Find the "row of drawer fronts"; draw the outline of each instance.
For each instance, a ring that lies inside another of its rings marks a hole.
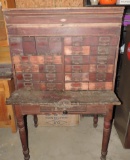
[[[56,55],[52,56],[14,56],[13,55],[12,60],[14,64],[22,63],[26,63],[39,64],[52,64],[50,63],[55,64],[62,64],[63,63],[62,56],[56,56],[58,55],[54,56]]]
[[[65,83],[65,85],[62,83],[40,83],[22,82],[18,81],[16,84],[16,88],[18,89],[26,87],[24,88],[28,89],[27,88],[39,90],[112,90],[113,84],[112,82],[95,82],[97,83],[90,82],[92,83],[88,82],[90,83],[86,82],[79,82]]]
[[[113,73],[114,69],[114,65],[112,64],[105,65],[103,64],[94,65],[96,64],[91,64],[89,65],[65,65],[65,72],[68,73],[79,72],[83,73],[90,72],[100,72]]]
[[[116,51],[116,47],[114,46],[64,46],[64,55],[106,55],[110,54],[114,55]]]
[[[22,81],[20,80],[27,82],[34,82],[32,81],[37,82],[45,82],[43,81],[52,82],[62,82],[63,80],[63,73],[56,73],[58,74],[52,73],[45,73],[47,74],[35,73],[36,74],[26,73],[22,74],[16,73],[16,76],[17,80]]]
[[[43,48],[43,51],[42,52],[38,52],[37,54],[35,52],[35,54],[31,52],[27,51],[29,52],[24,52],[24,53],[20,51],[20,50],[16,48],[12,49],[12,46],[11,49],[11,54],[12,56],[17,55],[26,55],[24,56],[32,55],[63,55],[61,54],[68,55],[109,55],[107,54],[115,55],[116,51],[116,46],[106,46],[108,47],[104,46],[64,46],[63,51],[59,53],[60,52],[54,52],[54,49],[53,52],[46,52]]]
[[[67,46],[74,46],[97,45],[116,45],[119,39],[119,37],[113,35],[111,36],[76,36],[60,37],[49,37],[51,36],[47,37],[48,36],[44,37],[45,36],[40,37],[36,36],[38,37],[31,36],[17,37],[11,37],[10,36],[9,41],[11,45],[16,44],[22,44],[24,42],[34,42],[37,44],[35,45],[44,46],[49,46],[53,48],[56,45],[61,46],[62,43]]]
[[[65,64],[97,64],[95,63],[100,64],[114,64],[115,58],[113,55],[101,55],[103,56],[99,55],[101,56],[65,56]]]
[[[53,73],[57,72],[57,73],[61,72],[70,73],[81,73],[92,72],[96,73],[98,72],[113,73],[114,69],[114,65],[113,64],[103,65],[105,64],[101,64],[95,65],[97,64],[83,65],[66,65],[64,66],[60,64],[61,65],[26,65],[28,64],[22,65],[18,64],[13,67],[15,67],[15,71],[18,72],[39,72],[41,73],[46,72]]]
[[[65,77],[63,74],[64,73],[45,73],[47,74],[39,73],[33,73],[35,74],[27,73],[22,74],[20,73],[16,73],[16,76],[17,80],[21,81],[21,80],[29,82],[33,81],[42,82],[46,81],[49,82],[60,82],[64,81],[68,82],[79,81],[83,82],[87,81],[92,82],[103,81],[112,82],[113,78],[113,74],[111,73],[107,73],[100,72],[96,73],[65,73]]]
[[[24,63],[35,64],[64,64],[62,63],[69,64],[77,65],[79,64],[83,65],[88,64],[114,64],[115,58],[113,55],[99,55],[101,56],[97,55],[99,56],[62,56],[64,57],[60,56],[33,56],[27,57],[13,56],[12,59],[13,63],[16,64]],[[64,60],[65,62],[62,61]]]
[[[87,55],[91,53],[94,54],[92,51],[94,46],[96,46],[98,54],[107,54],[113,50],[110,49],[114,49],[115,51],[116,46],[118,43],[118,37],[114,36],[115,37],[103,37],[93,36],[89,36],[85,37],[62,37],[27,37],[10,37],[10,44],[11,52],[14,53],[24,53],[25,55],[32,54],[32,55],[39,54],[62,54],[63,51],[63,49],[65,54],[68,54],[67,50],[71,51],[69,53],[70,55],[72,51],[73,52],[75,55],[77,51],[77,54],[87,54]],[[91,49],[92,46],[92,50]]]
[[[75,81],[84,81],[82,82],[87,81],[92,82],[103,81],[112,82],[113,78],[113,74],[111,73],[103,73],[99,72],[97,73],[65,73],[65,80],[66,82]]]

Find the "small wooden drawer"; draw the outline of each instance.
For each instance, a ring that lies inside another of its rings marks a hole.
[[[33,64],[34,65],[31,64],[29,65],[25,63],[26,64],[22,63],[24,64],[18,64],[14,65],[14,66],[16,73],[19,72],[39,72],[39,65]]]
[[[68,82],[68,84],[66,81],[65,86],[65,90],[88,90],[88,82],[70,82],[72,83]]]
[[[11,55],[14,55],[19,54],[17,55],[22,54],[23,56],[23,50],[22,41],[22,37],[10,37],[9,39],[9,43],[10,47]]]
[[[43,64],[39,65],[39,72],[45,72],[52,73],[59,72],[57,73],[62,72],[63,72],[63,65],[61,64],[56,64],[58,65],[54,64],[50,64],[42,65]]]
[[[63,74],[59,73],[55,74],[56,73],[45,73],[47,74],[43,73],[45,74],[41,73],[22,73],[24,74],[20,73],[17,73],[16,76],[17,80],[20,80],[21,82],[21,80],[25,82],[35,82],[33,81],[40,82],[45,82],[43,81],[48,82],[59,82],[63,81]]]
[[[45,90],[64,90],[64,85],[61,83],[51,83],[39,82],[41,83],[37,82],[32,82],[31,80],[31,82],[17,81],[16,84],[16,88],[18,89],[22,88],[31,89],[44,91]]]
[[[82,65],[90,63],[89,62],[89,56],[65,56],[65,64],[79,65],[80,63]]]
[[[30,63],[35,64],[44,64],[44,60],[45,62],[44,57],[45,56],[29,56]]]
[[[61,56],[57,56],[53,55],[55,56],[44,56],[44,61],[45,59],[44,63],[47,64],[62,64],[62,57]]]
[[[64,54],[67,55],[89,55],[90,53],[90,46],[64,46]]]
[[[72,36],[68,37],[65,37],[64,40],[64,45],[67,46],[82,46],[83,44],[83,37],[81,36],[70,37]]]
[[[113,83],[111,82],[89,82],[89,90],[112,90],[113,88]]]
[[[81,73],[79,72],[84,73],[89,71],[89,65],[65,65],[65,72],[68,73]]]
[[[23,39],[22,43],[24,55],[36,55],[37,51],[36,50],[35,38],[33,37],[23,37]]]
[[[59,82],[63,81],[63,80],[64,76],[63,78],[63,73],[55,73],[57,74],[53,73],[46,73],[45,76],[46,79],[44,80],[47,82]]]
[[[64,86],[63,83],[46,83],[45,86],[45,90],[64,90]],[[43,87],[44,89],[44,85],[41,85],[41,91],[42,89]]]
[[[111,73],[98,72],[96,73],[89,73],[89,81],[91,82],[95,82],[100,81],[98,82],[103,81],[105,82],[106,81],[107,82],[111,82],[113,79],[113,74]]]
[[[78,81],[89,81],[89,73],[65,73],[65,80],[66,82],[69,81],[67,82],[73,81],[71,82]]]
[[[62,111],[66,110],[68,114],[71,113],[77,113],[80,112],[78,113],[85,112],[87,111],[87,105],[81,106],[83,105],[74,106],[73,104],[71,107],[67,108],[63,108],[52,106],[45,105],[41,105],[40,108],[40,112],[49,112],[47,113],[52,112],[64,112]]]
[[[108,65],[104,64],[90,64],[89,67],[89,71],[92,72],[98,72],[109,73],[113,73],[114,69],[114,64],[106,64]]]
[[[38,54],[51,55],[55,55],[53,54],[60,55],[62,54],[62,38],[60,37],[36,37],[36,46]]]

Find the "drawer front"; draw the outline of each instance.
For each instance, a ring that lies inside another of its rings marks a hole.
[[[44,60],[45,62],[44,57],[45,56],[29,56],[30,63],[35,64],[44,64]]]
[[[65,65],[65,72],[68,73],[78,73],[83,72],[81,73],[89,72],[89,65]]]
[[[86,47],[86,45],[92,45],[90,46],[98,45],[96,46],[100,45],[107,46],[111,44],[111,41],[113,37],[112,38],[108,36],[87,36],[83,39],[83,43]]]
[[[62,53],[62,38],[60,37],[36,37],[36,43],[37,53],[40,54],[48,55],[52,55],[56,54],[57,55],[61,55]]]
[[[64,90],[64,85],[61,83],[52,83],[38,82],[29,82],[17,81],[16,84],[16,88],[18,89],[22,88],[31,89],[44,91],[47,90]]]
[[[88,82],[83,82],[85,83],[81,82],[74,82],[68,83],[70,82],[67,83],[66,81],[65,86],[65,90],[88,90]]]
[[[89,62],[89,56],[65,56],[65,64],[79,65],[88,64]]]
[[[69,37],[64,37],[64,46],[82,46],[83,44],[83,37],[81,36],[76,36],[78,37],[74,36],[76,37],[71,37],[67,36]]]
[[[64,87],[63,83],[46,83],[45,85],[45,89],[44,89],[44,85],[42,83],[40,86],[41,90],[60,90],[64,90]]]
[[[113,88],[113,83],[111,82],[89,82],[89,90],[112,90]]]
[[[36,48],[35,37],[23,37],[23,42],[22,43],[24,55],[36,55],[37,53]]]
[[[104,64],[90,64],[89,67],[89,71],[91,72],[95,72],[93,73],[98,72],[111,73],[115,72],[114,71],[114,65],[112,64],[106,64],[108,65]]]
[[[97,56],[90,56],[89,63],[92,64],[114,64],[115,58],[113,55],[99,55]]]
[[[10,49],[12,57],[14,55],[23,55],[23,50],[22,41],[22,37],[10,37],[9,40]]]
[[[27,65],[29,64],[16,64],[15,66],[14,64],[15,71],[18,72],[39,72],[39,65],[35,64],[31,65],[33,64]]]
[[[103,81],[111,82],[113,79],[113,74],[111,73],[98,72],[96,73],[89,73],[89,80],[90,82]]]
[[[39,64],[46,64],[44,65],[49,64],[51,64],[49,65],[54,64],[62,64],[63,60],[62,62],[62,56],[13,56],[12,59],[14,64],[23,63]]]
[[[62,62],[62,56],[44,56],[44,63],[47,64],[62,64],[63,60]]]
[[[46,65],[39,65],[39,72],[46,72],[50,73],[54,73],[58,72],[57,73],[65,71],[63,70],[63,66],[64,65],[60,64],[55,65],[57,64],[51,64],[53,65],[49,64],[48,64]]]
[[[73,113],[74,112],[75,113],[80,112],[78,113],[85,112],[87,111],[87,106],[75,106],[71,105],[73,106],[69,108],[64,109],[66,108],[52,107],[54,106],[45,105],[41,105],[40,108],[40,112],[63,112],[65,110],[69,113]]]
[[[48,82],[59,82],[63,81],[63,74],[57,73],[58,74],[52,73],[45,74],[41,73],[32,73],[34,74],[30,73],[22,73],[24,74],[20,73],[16,73],[16,76],[17,80],[27,81],[30,82],[28,81],[35,82],[33,81],[41,82],[45,82],[43,81]]]
[[[41,105],[39,108],[40,112],[47,112],[45,113],[50,112],[55,112],[53,113],[57,112],[57,113],[59,112],[64,113],[62,112],[66,110],[68,114],[73,113],[79,113],[79,114],[83,113],[90,114],[95,114],[93,113],[98,114],[105,114],[107,110],[107,105],[99,105],[101,106],[97,105],[99,106],[93,104],[91,105],[80,105],[76,106],[72,105],[72,108],[70,105],[70,108],[63,108],[55,107],[51,105],[47,104],[49,105]]]
[[[111,45],[105,46],[107,45],[103,46],[99,45],[97,46],[96,44],[95,46],[91,46],[90,49],[91,56],[92,55],[106,55],[111,54],[115,56],[116,50],[115,51],[116,46],[109,46]]]
[[[89,81],[89,73],[65,73],[65,80],[66,82],[69,81],[67,82],[74,81],[72,82],[77,81]]]
[[[110,37],[109,37],[103,36],[105,37],[99,37],[99,45],[110,45]]]
[[[61,73],[56,73],[58,74],[52,73],[46,73],[45,76],[47,82],[62,82],[63,80],[63,76],[65,76]]]
[[[90,53],[90,46],[64,46],[64,55],[89,55]]]

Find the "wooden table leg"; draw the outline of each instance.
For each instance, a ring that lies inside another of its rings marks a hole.
[[[24,157],[24,160],[29,160],[30,158],[28,146],[27,139],[26,128],[25,130],[24,116],[23,116],[21,111],[21,107],[17,105],[15,105],[15,108],[14,106],[16,115],[18,127],[19,129],[19,133],[22,145]]]
[[[34,122],[34,126],[37,127],[38,127],[38,119],[37,115],[35,115],[33,116]]]
[[[108,147],[110,137],[112,125],[112,118],[113,110],[113,106],[109,106],[108,109],[108,111],[104,118],[104,123],[103,134],[102,147],[101,156],[101,160],[106,160],[106,158]]]
[[[98,115],[96,114],[95,116],[94,114],[93,123],[94,128],[96,128],[98,124]]]

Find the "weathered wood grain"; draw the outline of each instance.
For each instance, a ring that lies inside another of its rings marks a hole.
[[[23,147],[24,159],[29,160],[29,155],[28,151],[26,133],[24,129],[23,115],[34,114],[45,114],[49,113],[52,114],[59,113],[68,114],[66,113],[75,114],[94,114],[96,118],[96,124],[97,122],[97,114],[101,114],[105,115],[104,124],[102,148],[102,155],[101,159],[105,160],[108,146],[111,129],[111,124],[113,105],[119,105],[120,103],[114,92],[114,86],[118,53],[118,48],[119,44],[123,7],[88,7],[84,8],[70,8],[32,9],[20,9],[4,10],[4,14],[6,22],[9,39],[15,82],[16,91],[12,95],[7,101],[8,104],[14,104],[20,132],[20,135]]]

